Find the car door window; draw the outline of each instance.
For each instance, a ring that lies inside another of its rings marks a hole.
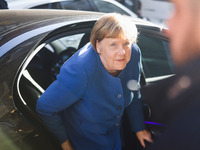
[[[82,37],[86,34],[84,33],[78,33],[76,34],[61,36],[60,35],[52,39],[40,44],[38,47],[39,48],[37,53],[33,56],[27,66],[22,73],[22,75],[19,84],[20,94],[21,92],[22,97],[29,107],[33,110],[35,110],[36,101],[40,96],[53,81],[56,80],[56,76],[57,76],[60,70],[61,65],[66,61],[78,50],[79,46],[82,42],[86,43],[89,39],[85,41],[82,41]]]
[[[105,1],[98,0],[94,0],[96,6],[100,13],[101,12],[108,13],[112,12],[116,12],[121,14],[130,16],[130,14],[129,14],[119,7],[118,7],[115,5],[109,2]]]
[[[48,3],[40,5],[36,5],[38,6],[31,7],[31,9],[61,9],[61,6],[59,2],[56,2],[52,3]]]
[[[74,10],[79,10],[94,11],[94,6],[93,8],[90,2],[91,1],[86,0],[66,0],[68,1],[52,2],[46,4],[40,5],[33,7],[31,8],[34,9],[59,9]]]
[[[70,0],[68,1],[62,1],[60,2],[62,9],[71,10],[82,10],[91,11],[95,11],[90,2],[91,1],[85,0]]]
[[[142,53],[142,59],[143,67],[146,79],[147,78],[159,77],[161,76],[172,75],[174,72],[174,65],[173,65],[169,51],[168,41],[165,41],[167,40],[162,38],[162,37],[145,34],[141,34],[139,35],[138,44]]]

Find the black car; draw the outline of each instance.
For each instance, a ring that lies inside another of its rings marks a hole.
[[[49,85],[55,80],[56,76],[59,72],[60,67],[68,58],[89,41],[90,32],[95,22],[102,14],[100,13],[77,11],[53,10],[2,10],[0,17],[0,103],[0,150],[46,150],[50,150],[61,149],[59,144],[55,137],[51,134],[43,123],[38,117],[35,111],[35,107],[37,100]],[[138,44],[141,49],[143,58],[143,65],[144,71],[142,75],[141,84],[143,86],[154,84],[159,80],[167,77],[173,75],[173,65],[169,54],[168,39],[162,33],[161,29],[144,20],[132,20],[136,23],[139,33]],[[162,127],[160,120],[154,120],[154,118],[147,116],[147,128],[153,132],[159,132]],[[124,149],[131,149],[138,144],[133,144],[132,135],[127,131],[127,142]],[[149,107],[144,107],[147,112],[148,116],[152,110]],[[124,119],[124,127],[127,127],[126,119]]]

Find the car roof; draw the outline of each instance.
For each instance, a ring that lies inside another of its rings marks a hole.
[[[102,13],[92,12],[83,11],[63,10],[43,10],[37,9],[39,10],[26,9],[28,10],[1,10],[0,21],[0,35],[9,31],[10,30],[15,29],[13,28],[24,26],[28,24],[35,24],[44,22],[48,22],[54,20],[61,20],[63,19],[64,21],[83,20],[95,20],[102,15]]]
[[[22,10],[1,10],[0,21],[0,36],[3,32],[4,33],[17,27],[22,26],[28,24],[35,24],[41,22],[47,22],[51,20],[60,20],[64,19],[64,21],[83,20],[97,20],[100,16],[104,14],[105,13],[96,12],[84,11],[68,10],[64,10],[40,9],[26,9]],[[150,26],[156,26],[154,24],[144,20],[137,18],[131,18],[130,16],[130,19],[134,21],[137,25],[138,24]]]

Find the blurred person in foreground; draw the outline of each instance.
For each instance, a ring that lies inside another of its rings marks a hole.
[[[170,40],[170,45],[172,57],[177,67],[177,72],[175,76],[166,81],[164,81],[158,86],[157,95],[153,97],[152,103],[158,103],[159,105],[160,113],[158,117],[166,121],[166,127],[162,135],[156,140],[155,139],[153,146],[149,149],[156,150],[200,150],[200,0],[171,0],[174,4],[174,11],[171,17],[168,21],[168,25],[169,29],[168,35]]]
[[[118,14],[113,13],[104,15],[96,22],[91,33],[90,39],[90,43],[87,44],[70,58],[61,68],[60,74],[57,76],[57,80],[51,84],[37,102],[37,112],[42,119],[59,140],[64,150],[121,150],[122,147],[120,133],[121,119],[125,110],[128,115],[132,131],[137,133],[136,135],[144,148],[145,144],[144,140],[151,142],[151,134],[145,129],[144,118],[142,110],[142,106],[140,100],[140,91],[139,87],[141,71],[142,71],[141,58],[140,50],[136,44],[137,36],[138,35],[136,26],[129,20],[125,17]],[[133,91],[127,87],[128,81],[136,81],[136,87]]]

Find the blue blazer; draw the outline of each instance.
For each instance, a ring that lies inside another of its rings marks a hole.
[[[143,113],[142,112],[142,106],[140,100],[140,94],[139,89],[134,91],[130,90],[127,85],[129,81],[135,80],[138,85],[139,85],[140,76],[142,68],[141,61],[141,56],[139,48],[134,44],[132,47],[132,51],[131,58],[125,69],[121,71],[119,75],[116,77],[111,76],[105,69],[101,61],[99,56],[89,43],[71,57],[68,61],[64,63],[58,76],[56,81],[51,84],[38,100],[36,108],[37,112],[41,118],[60,141],[62,143],[69,138],[74,146],[75,150],[120,150],[121,148],[120,132],[121,118],[125,109],[128,115],[131,125],[132,131],[135,132],[140,131],[145,129]]]

